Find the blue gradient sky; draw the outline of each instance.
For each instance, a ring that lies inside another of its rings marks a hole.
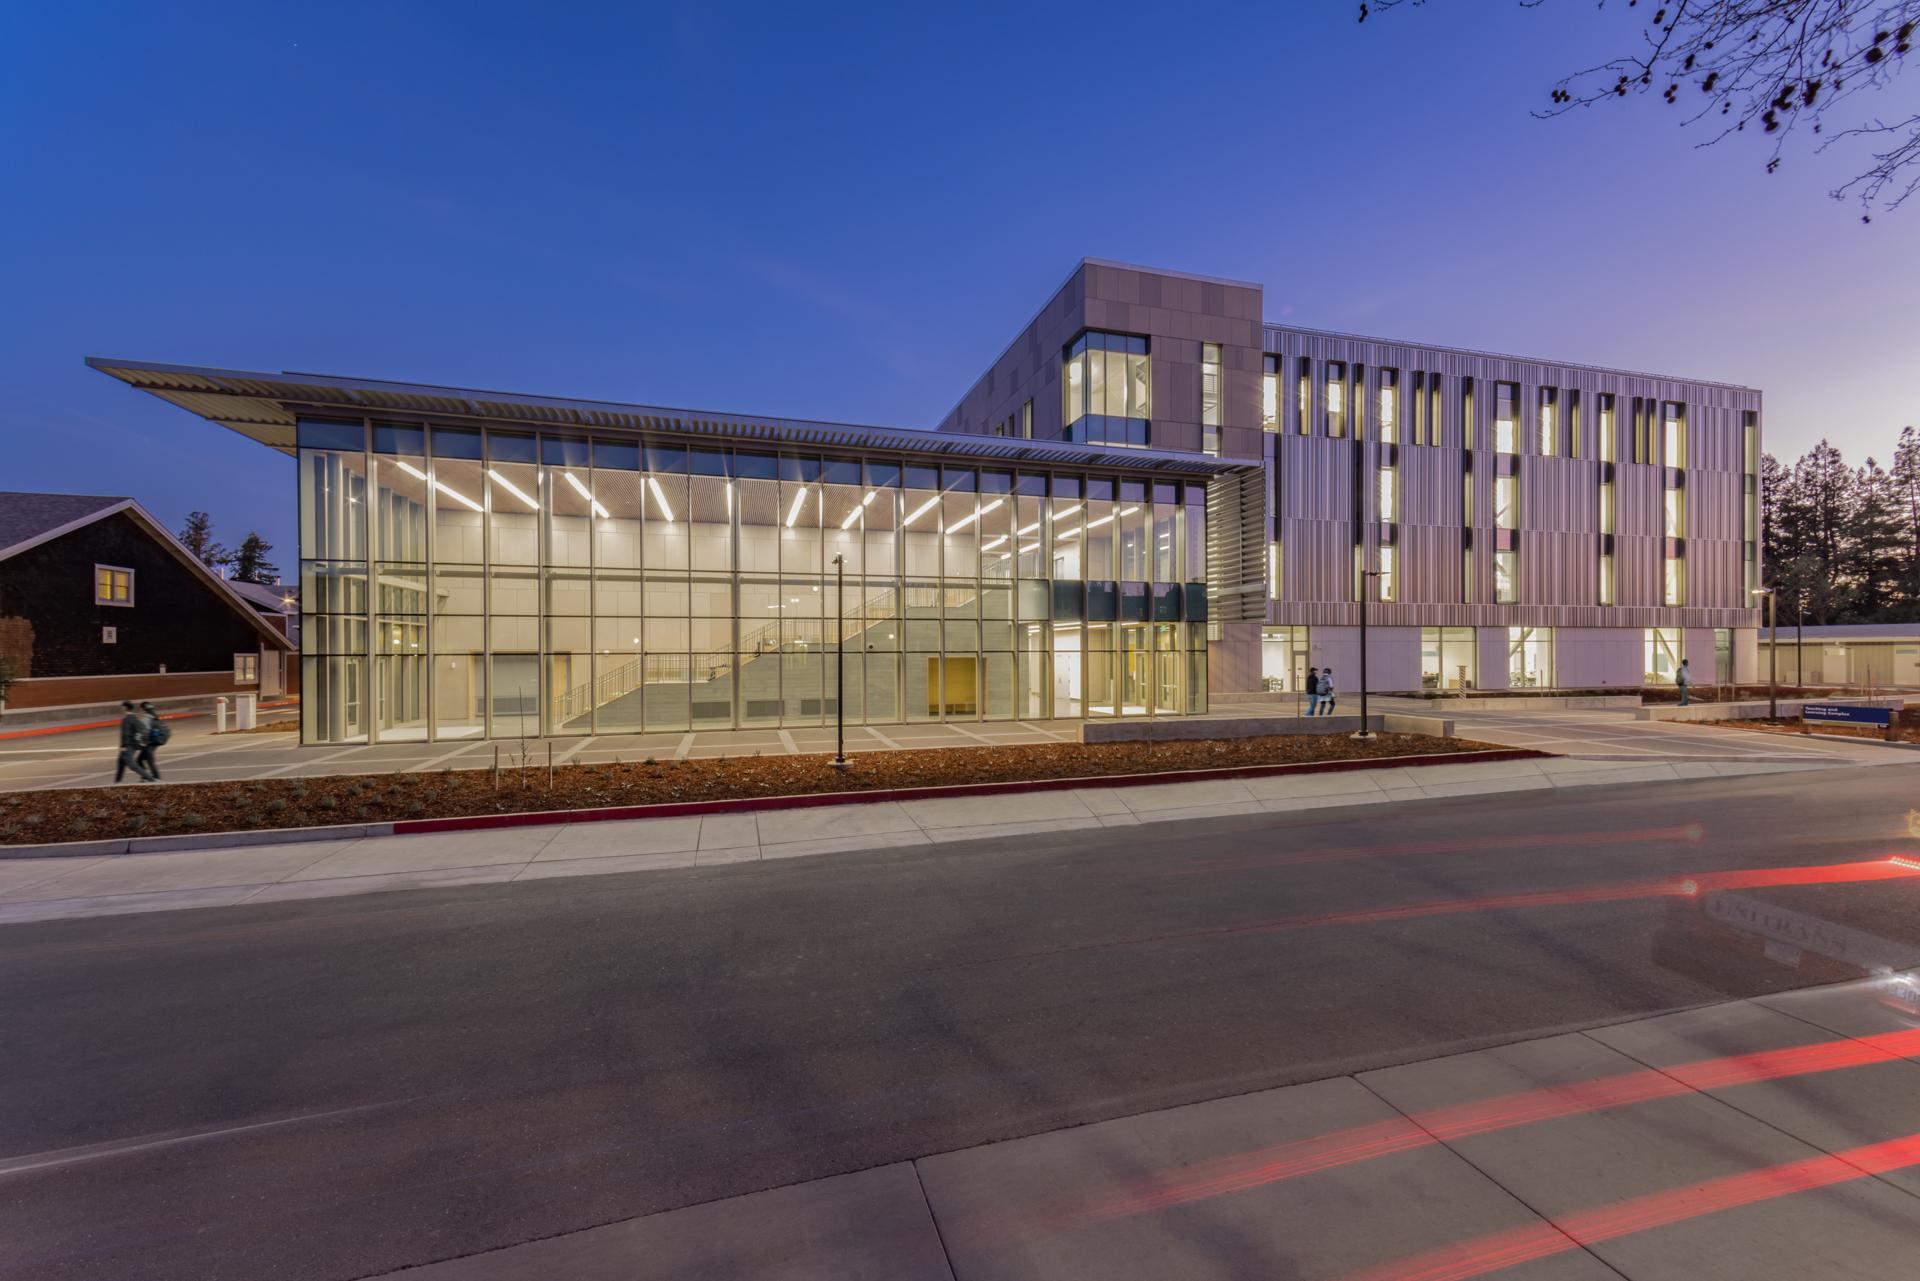
[[[1446,0],[1357,26],[1349,0],[1180,12],[1163,5],[872,8],[450,5],[298,6],[15,5],[0,57],[0,433],[0,487],[134,494],[170,524],[203,507],[228,543],[259,527],[292,570],[291,462],[82,368],[85,354],[266,369],[284,368],[897,425],[932,425],[1084,254],[1261,282],[1270,320],[1743,382],[1767,391],[1769,448],[1791,455],[1826,434],[1856,461],[1920,417],[1920,206],[1865,226],[1824,192],[1851,170],[1799,146],[1774,178],[1746,139],[1701,152],[1656,100],[1545,123],[1529,118],[1558,72],[1633,39],[1644,14],[1563,0],[1536,11],[1493,0]]]

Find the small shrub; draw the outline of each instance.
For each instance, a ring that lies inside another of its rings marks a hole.
[[[373,817],[373,811],[368,807],[364,805],[355,808],[354,817],[359,821],[364,822],[371,821]]]
[[[146,827],[149,821],[146,815],[137,813],[128,816],[124,823],[127,830],[136,832]]]
[[[206,826],[206,819],[201,815],[194,812],[183,816],[180,822],[181,826],[190,830],[197,830]]]
[[[339,806],[339,801],[337,797],[330,795],[321,797],[318,803],[319,808],[329,811],[337,810]]]
[[[407,807],[407,812],[409,816],[416,817],[422,816],[427,812],[427,808],[424,802],[416,799],[409,803]]]
[[[644,760],[643,764],[650,767],[655,766],[657,763],[656,758],[649,756]]]
[[[265,805],[265,812],[271,815],[278,815],[284,813],[288,807],[287,801],[282,798],[274,798]]]

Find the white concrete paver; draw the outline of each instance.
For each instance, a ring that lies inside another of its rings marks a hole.
[[[576,823],[71,860],[0,858],[0,923],[457,885],[711,866],[1182,820],[1391,803],[1440,797],[1765,773],[1825,766],[1753,762],[1576,761],[1544,758],[1188,781],[1140,787],[1081,787],[988,796],[824,805],[789,810]],[[1920,764],[1920,756],[1901,754],[1901,764]]]

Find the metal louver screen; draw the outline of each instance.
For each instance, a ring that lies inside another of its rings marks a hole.
[[[1266,551],[1268,522],[1264,469],[1253,467],[1209,480],[1207,488],[1207,566],[1210,621],[1220,622],[1265,621],[1267,609]]]

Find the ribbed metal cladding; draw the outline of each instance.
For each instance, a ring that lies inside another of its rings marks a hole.
[[[1266,566],[1268,531],[1265,472],[1257,468],[1211,478],[1207,486],[1207,568],[1210,621],[1223,623],[1264,621],[1267,613],[1267,577]]]

